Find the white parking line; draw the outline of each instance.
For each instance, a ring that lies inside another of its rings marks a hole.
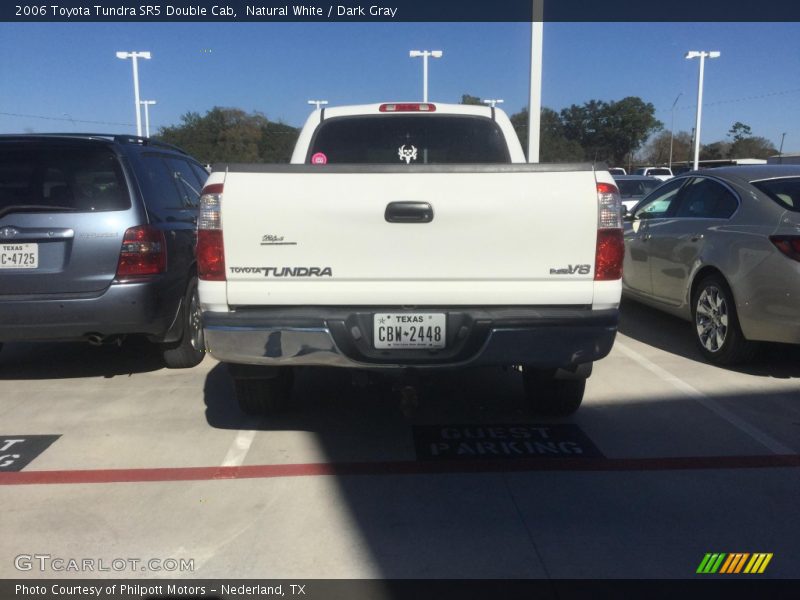
[[[614,343],[614,347],[646,369],[653,373],[663,381],[668,383],[687,396],[693,399],[776,454],[787,455],[797,454],[794,450],[784,445],[756,427],[748,423],[705,394],[701,392],[678,377],[654,363],[641,354],[618,340]]]
[[[257,432],[256,430],[240,430],[229,448],[221,466],[226,467],[237,467],[242,465],[248,453]]]

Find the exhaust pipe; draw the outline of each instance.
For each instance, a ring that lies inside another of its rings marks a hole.
[[[108,336],[104,336],[101,334],[94,333],[86,335],[86,341],[93,346],[102,346],[108,344],[116,344],[117,346],[121,346],[124,338],[124,336],[114,335]]]
[[[104,342],[104,337],[99,334],[88,334],[87,339],[88,343],[93,346],[101,346]]]

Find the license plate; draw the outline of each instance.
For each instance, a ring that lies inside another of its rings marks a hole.
[[[382,313],[374,315],[374,348],[379,349],[396,349],[445,348],[446,332],[446,313]]]
[[[34,243],[25,243],[23,244],[0,244],[0,269],[30,269],[38,267],[38,244]]]

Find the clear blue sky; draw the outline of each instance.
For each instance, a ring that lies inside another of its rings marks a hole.
[[[181,114],[223,106],[260,111],[270,119],[301,126],[308,113],[307,99],[325,98],[333,105],[390,100],[421,99],[422,60],[408,58],[408,49],[442,49],[445,57],[430,62],[430,95],[432,101],[457,102],[463,93],[506,100],[503,106],[510,114],[527,105],[530,24],[523,23],[324,23],[85,23],[5,23],[0,23],[0,129],[1,133],[32,131],[90,131],[135,132],[131,63],[114,58],[116,50],[150,50],[154,59],[140,62],[141,97],[159,102],[151,111],[151,129],[179,123]],[[707,61],[702,136],[704,144],[721,139],[736,120],[750,125],[754,135],[766,136],[777,146],[786,131],[785,152],[800,151],[800,23],[545,23],[543,105],[557,110],[592,99],[617,100],[632,94],[656,105],[657,117],[669,128],[673,99],[683,91],[675,112],[675,131],[690,131],[694,124],[698,62],[683,59],[686,50],[721,50],[722,58]],[[32,115],[54,119],[13,116],[5,113]]]

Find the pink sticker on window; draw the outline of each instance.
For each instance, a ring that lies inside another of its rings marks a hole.
[[[314,154],[311,158],[311,164],[323,165],[327,163],[327,157],[323,152],[319,152]]]

